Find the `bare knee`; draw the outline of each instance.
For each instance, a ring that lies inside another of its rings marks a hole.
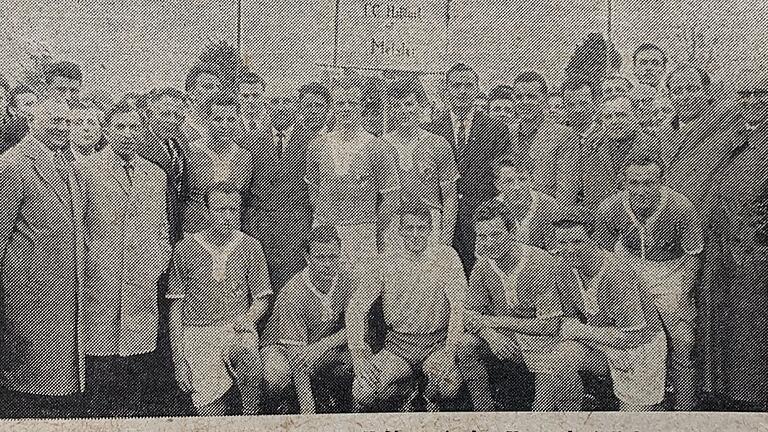
[[[484,341],[482,339],[475,335],[467,333],[463,333],[456,346],[455,357],[456,355],[456,360],[459,364],[474,360],[474,359],[478,358],[478,351]]]
[[[270,394],[283,394],[288,388],[292,381],[292,377],[291,368],[285,356],[276,348],[271,347],[263,349],[262,353],[264,365],[263,370],[263,375],[264,381]]]

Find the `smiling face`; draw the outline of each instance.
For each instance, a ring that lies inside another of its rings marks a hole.
[[[307,266],[312,276],[319,279],[329,281],[337,277],[341,268],[342,256],[342,251],[340,246],[335,240],[328,242],[313,241],[309,246],[309,252],[306,256]]]
[[[53,94],[70,104],[75,103],[78,99],[82,83],[76,79],[64,77],[65,76],[53,76],[50,85]]]
[[[115,113],[107,126],[106,137],[110,145],[116,154],[127,158],[132,157],[135,153],[137,148],[144,138],[142,121],[138,111],[132,110],[133,111]]]
[[[476,251],[477,255],[490,259],[497,260],[503,256],[508,249],[508,246],[514,237],[513,233],[508,229],[502,217],[497,217],[489,220],[479,221],[475,222],[476,242]]]
[[[705,87],[701,76],[695,68],[690,67],[675,71],[669,78],[668,83],[670,99],[675,107],[676,111],[681,122],[689,122],[698,119],[703,115],[709,104],[710,95],[708,87]]]
[[[658,200],[660,196],[663,183],[661,168],[657,164],[633,165],[626,166],[624,177],[624,185],[633,208],[641,210],[649,210]]]
[[[361,88],[355,86],[349,88],[335,87],[332,93],[333,111],[337,126],[342,129],[353,129],[361,125],[363,116],[363,110],[362,97],[363,93]]]
[[[602,109],[602,116],[605,132],[607,137],[614,140],[622,140],[627,138],[638,131],[639,125],[637,118],[635,115],[631,100],[627,97],[619,97],[604,102]]]
[[[84,154],[89,154],[94,151],[98,142],[102,135],[101,121],[103,114],[98,109],[92,108],[72,110],[73,117],[72,128],[70,135],[72,143]]]
[[[299,107],[304,125],[311,130],[316,130],[320,129],[326,125],[330,109],[330,104],[323,96],[313,93],[308,93],[300,100]]]
[[[208,123],[210,134],[212,139],[222,142],[226,141],[231,142],[237,140],[240,134],[240,121],[238,113],[238,108],[236,104],[221,105],[213,104],[210,109],[210,113]]]
[[[454,71],[446,77],[446,99],[451,110],[455,112],[467,111],[473,108],[479,91],[478,76],[471,70]]]
[[[66,103],[49,100],[36,105],[34,112],[30,130],[31,134],[48,148],[54,150],[65,149],[69,144],[69,139],[72,117],[71,111]]]
[[[399,233],[403,240],[403,244],[406,250],[414,254],[420,253],[427,249],[429,237],[432,231],[432,227],[431,218],[420,215],[405,214],[400,217]]]
[[[656,49],[648,49],[637,52],[634,60],[633,69],[635,76],[640,83],[654,87],[658,87],[666,67],[664,56],[662,52]]]
[[[409,128],[418,127],[421,110],[416,94],[409,94],[401,98],[394,98],[389,101],[389,105],[390,120],[392,124],[397,127],[404,127]]]

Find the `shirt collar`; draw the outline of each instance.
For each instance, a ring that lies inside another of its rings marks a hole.
[[[291,136],[294,130],[294,125],[291,125],[284,130],[282,131],[283,135],[283,141],[284,145],[289,142]],[[275,140],[277,140],[278,134],[279,132],[273,127],[271,127],[272,135]]]
[[[303,281],[309,290],[324,304],[328,304],[330,303],[337,286],[339,277],[337,275],[333,278],[330,290],[324,294],[312,283],[310,274],[309,270],[306,266],[301,272]]]
[[[463,122],[466,132],[470,129],[476,112],[474,108],[471,108]],[[450,111],[450,117],[454,130],[457,130],[462,122],[460,120],[458,116],[452,111]]]

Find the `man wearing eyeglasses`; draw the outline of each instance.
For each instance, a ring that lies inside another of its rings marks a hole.
[[[768,336],[763,329],[768,325],[768,274],[765,270],[768,256],[768,149],[768,70],[743,72],[737,81],[737,105],[729,121],[721,123],[718,131],[713,134],[706,150],[709,157],[718,159],[713,169],[700,175],[699,196],[690,197],[699,210],[703,220],[705,243],[701,285],[699,289],[699,339],[703,357],[703,391],[725,396],[725,408],[731,410],[765,410],[768,397],[768,361]]]

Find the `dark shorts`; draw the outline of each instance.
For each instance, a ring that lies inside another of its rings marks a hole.
[[[403,359],[409,364],[414,371],[419,370],[426,359],[433,353],[444,347],[448,330],[441,330],[433,333],[423,334],[416,334],[402,333],[391,330],[387,330],[384,350],[385,350]]]

